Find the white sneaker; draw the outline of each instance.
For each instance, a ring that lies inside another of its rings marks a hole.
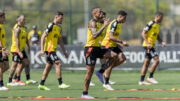
[[[19,81],[18,80],[17,85],[21,86],[25,86],[26,84],[21,81]]]
[[[92,82],[90,82],[90,86],[94,86],[96,85]]]
[[[2,86],[1,88],[0,86],[0,91],[6,91],[10,89],[4,86]]]
[[[28,80],[27,79],[26,84],[34,84],[39,83],[37,81],[33,80]]]
[[[145,81],[139,81],[139,85],[150,85],[152,84]]]
[[[95,99],[95,98],[87,94],[88,95],[84,95],[82,94],[81,98],[86,99]]]
[[[108,90],[115,90],[108,84],[103,84],[103,87],[107,89]]]
[[[64,83],[60,84],[62,85],[58,85],[58,88],[63,89],[69,88],[71,86]]]
[[[111,81],[109,80],[109,84],[112,85],[113,85],[117,82]]]
[[[154,84],[158,84],[158,80],[157,82],[154,78],[147,78],[147,82],[148,81]]]

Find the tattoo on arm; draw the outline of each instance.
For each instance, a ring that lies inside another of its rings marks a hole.
[[[103,31],[105,28],[104,26],[100,28],[101,29],[97,31],[97,26],[95,21],[91,22],[91,28],[90,29],[94,38],[98,37]]]
[[[15,37],[16,45],[19,53],[20,50],[19,47],[19,36],[20,30],[21,29],[17,28],[15,30]]]

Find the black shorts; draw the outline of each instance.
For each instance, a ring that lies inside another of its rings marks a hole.
[[[0,62],[8,61],[8,57],[7,55],[5,59],[3,59],[2,52],[0,52]]]
[[[47,56],[46,59],[47,62],[52,64],[56,61],[60,59],[58,57],[56,53],[57,52],[46,52],[48,51],[45,52]]]
[[[122,53],[122,50],[118,47],[109,47],[108,49],[111,51],[116,52],[114,53],[118,54]]]
[[[102,58],[106,51],[104,51],[106,50],[101,48],[101,47],[85,47],[84,51],[84,55],[86,60],[86,65],[94,66],[96,63],[96,59],[98,58]]]
[[[22,51],[23,55],[23,58],[21,58],[17,52],[12,52],[12,61],[17,62],[22,62],[23,59],[27,59],[28,58],[25,51]]]
[[[155,57],[156,56],[158,56],[158,54],[155,49],[155,48],[148,49],[147,47],[143,47],[145,51],[145,58],[151,59]]]

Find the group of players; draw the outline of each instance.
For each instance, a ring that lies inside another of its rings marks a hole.
[[[29,44],[27,39],[26,38],[27,33],[26,32],[26,28],[24,27],[25,21],[25,19],[23,15],[19,15],[16,20],[17,22],[12,30],[12,43],[11,47],[12,59],[12,66],[10,70],[9,79],[7,86],[15,86],[29,84],[33,83],[31,84],[37,83],[37,81],[31,80],[30,77],[30,70],[29,61],[27,56],[25,52],[26,45],[27,45],[29,50]],[[8,56],[9,52],[6,48],[6,34],[4,22],[5,20],[5,12],[1,11],[0,12],[0,90],[9,90],[9,88],[5,87],[3,81],[3,73],[9,69],[9,63]],[[23,83],[20,78],[21,73],[24,67],[25,67],[26,79],[27,80],[26,83]],[[14,74],[15,72],[15,76]],[[14,75],[14,79],[13,77]]]
[[[123,63],[126,59],[124,53],[123,55],[122,47],[124,46],[128,46],[128,44],[124,41],[118,39],[121,32],[121,24],[125,23],[127,15],[128,14],[124,11],[119,11],[116,18],[110,22],[110,19],[105,17],[105,12],[102,11],[101,8],[94,8],[92,11],[92,20],[89,21],[87,36],[87,40],[84,51],[85,59],[86,59],[87,71],[85,78],[84,89],[81,97],[87,99],[93,99],[95,98],[89,95],[88,94],[88,89],[90,84],[91,78],[93,74],[97,58],[100,58],[101,64],[102,64],[100,70],[96,71],[96,74],[99,79],[103,84],[103,87],[107,89],[108,90],[114,90],[110,85],[109,79],[110,79],[111,72],[113,68]],[[153,75],[158,64],[159,64],[159,60],[157,52],[155,50],[155,44],[157,39],[160,42],[164,48],[165,44],[166,45],[161,39],[159,35],[160,25],[161,22],[163,18],[163,13],[161,12],[157,12],[153,21],[150,21],[143,30],[142,34],[142,38],[144,39],[143,45],[142,45],[145,51],[145,58],[141,73],[141,78],[138,84],[140,85],[144,85],[157,84],[158,82],[153,77]],[[145,76],[152,57],[154,60],[150,70],[150,75],[147,79],[148,82],[145,81]]]
[[[28,51],[28,55],[30,51],[30,49],[28,39],[32,40],[31,41],[31,45],[33,43],[37,43],[38,39],[40,36],[37,31],[35,26],[33,31],[29,33],[29,35],[27,38],[27,34],[25,24],[25,16],[21,14],[21,15],[18,16],[16,20],[17,22],[14,26],[12,30],[12,43],[10,52],[12,53],[12,66],[10,70],[9,80],[7,84],[7,86],[22,86],[28,84],[33,84],[37,83],[37,81],[31,80],[30,77],[30,69],[28,57],[26,54],[26,48]],[[41,55],[45,55],[47,60],[47,61],[42,77],[42,79],[38,87],[39,89],[44,90],[50,90],[48,87],[44,86],[45,81],[51,69],[53,64],[54,64],[56,68],[56,72],[58,80],[59,83],[58,88],[67,88],[71,86],[62,82],[61,71],[61,66],[60,61],[56,54],[57,45],[59,42],[66,59],[68,55],[64,48],[64,45],[62,39],[62,35],[61,33],[62,29],[60,25],[58,24],[62,24],[63,18],[63,13],[58,11],[55,15],[53,22],[48,25],[46,29],[41,38]],[[6,34],[4,22],[5,20],[5,12],[1,11],[0,12],[0,90],[9,90],[9,88],[5,87],[3,81],[3,73],[8,70],[9,66],[8,57],[9,52],[6,48],[6,41],[5,36]],[[24,67],[25,67],[26,79],[27,79],[26,83],[23,83],[20,78],[21,73]]]
[[[81,97],[87,99],[91,99],[95,98],[89,95],[88,94],[88,90],[89,86],[94,70],[97,58],[100,58],[102,66],[101,66],[100,70],[96,71],[96,75],[103,84],[103,87],[109,90],[114,90],[110,85],[109,81],[112,69],[123,63],[126,59],[121,47],[129,45],[126,42],[118,39],[121,32],[121,24],[125,23],[127,15],[126,11],[119,11],[116,18],[110,22],[110,18],[106,18],[106,13],[101,10],[101,8],[93,8],[92,11],[92,20],[89,21],[88,27],[87,38],[87,42],[84,49],[84,53],[87,67],[87,72],[85,78],[83,93]],[[46,65],[42,77],[41,81],[38,87],[41,90],[49,90],[51,89],[45,86],[45,81],[53,65],[55,65],[55,70],[57,75],[58,83],[59,83],[58,88],[68,88],[71,86],[62,82],[61,67],[61,63],[57,55],[56,56],[56,51],[58,43],[60,44],[63,53],[66,58],[68,58],[68,54],[64,47],[62,39],[62,27],[59,25],[62,24],[63,18],[63,12],[57,12],[54,17],[54,19],[47,27],[42,35],[40,45],[41,43],[41,55],[46,56]],[[38,82],[30,79],[30,74],[29,61],[25,51],[28,45],[28,52],[30,51],[25,25],[25,15],[21,15],[16,18],[17,22],[14,27],[12,31],[12,43],[11,47],[12,59],[12,66],[10,70],[9,81],[7,84],[7,86],[25,85],[20,78],[21,73],[24,67],[26,72],[27,83],[36,83]],[[158,55],[155,50],[155,46],[156,40],[162,43],[163,48],[166,44],[161,39],[159,35],[160,25],[163,18],[163,13],[157,12],[153,21],[150,21],[143,30],[142,35],[144,40],[143,45],[145,52],[145,58],[141,74],[141,78],[138,85],[146,85],[155,84],[159,83],[152,77],[159,62]],[[5,28],[4,24],[5,18],[5,13],[2,11],[0,11],[0,90],[8,90],[8,88],[4,86],[3,79],[3,73],[9,69],[8,57],[9,52],[6,48],[5,33]],[[145,79],[146,72],[152,58],[155,59],[153,63],[150,70],[150,75],[147,80],[151,83],[147,82],[143,79]],[[15,71],[16,72],[14,80],[12,79]]]

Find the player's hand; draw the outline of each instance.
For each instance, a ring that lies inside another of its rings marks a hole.
[[[125,46],[129,46],[129,44],[124,41],[122,41],[122,45]]]
[[[107,27],[108,26],[110,22],[110,18],[105,18],[104,21],[104,26]]]
[[[148,43],[147,44],[147,48],[150,49],[153,47]]]
[[[164,42],[161,43],[163,48],[164,47],[166,46],[166,43]]]
[[[22,52],[18,52],[18,55],[21,57],[19,58],[23,58],[23,53]]]
[[[66,58],[68,58],[68,56],[67,52],[64,52],[65,59]]]
[[[40,53],[43,57],[45,54],[45,53],[42,49]]]
[[[10,51],[9,53],[9,50],[5,50],[5,54],[8,55],[9,55]]]

